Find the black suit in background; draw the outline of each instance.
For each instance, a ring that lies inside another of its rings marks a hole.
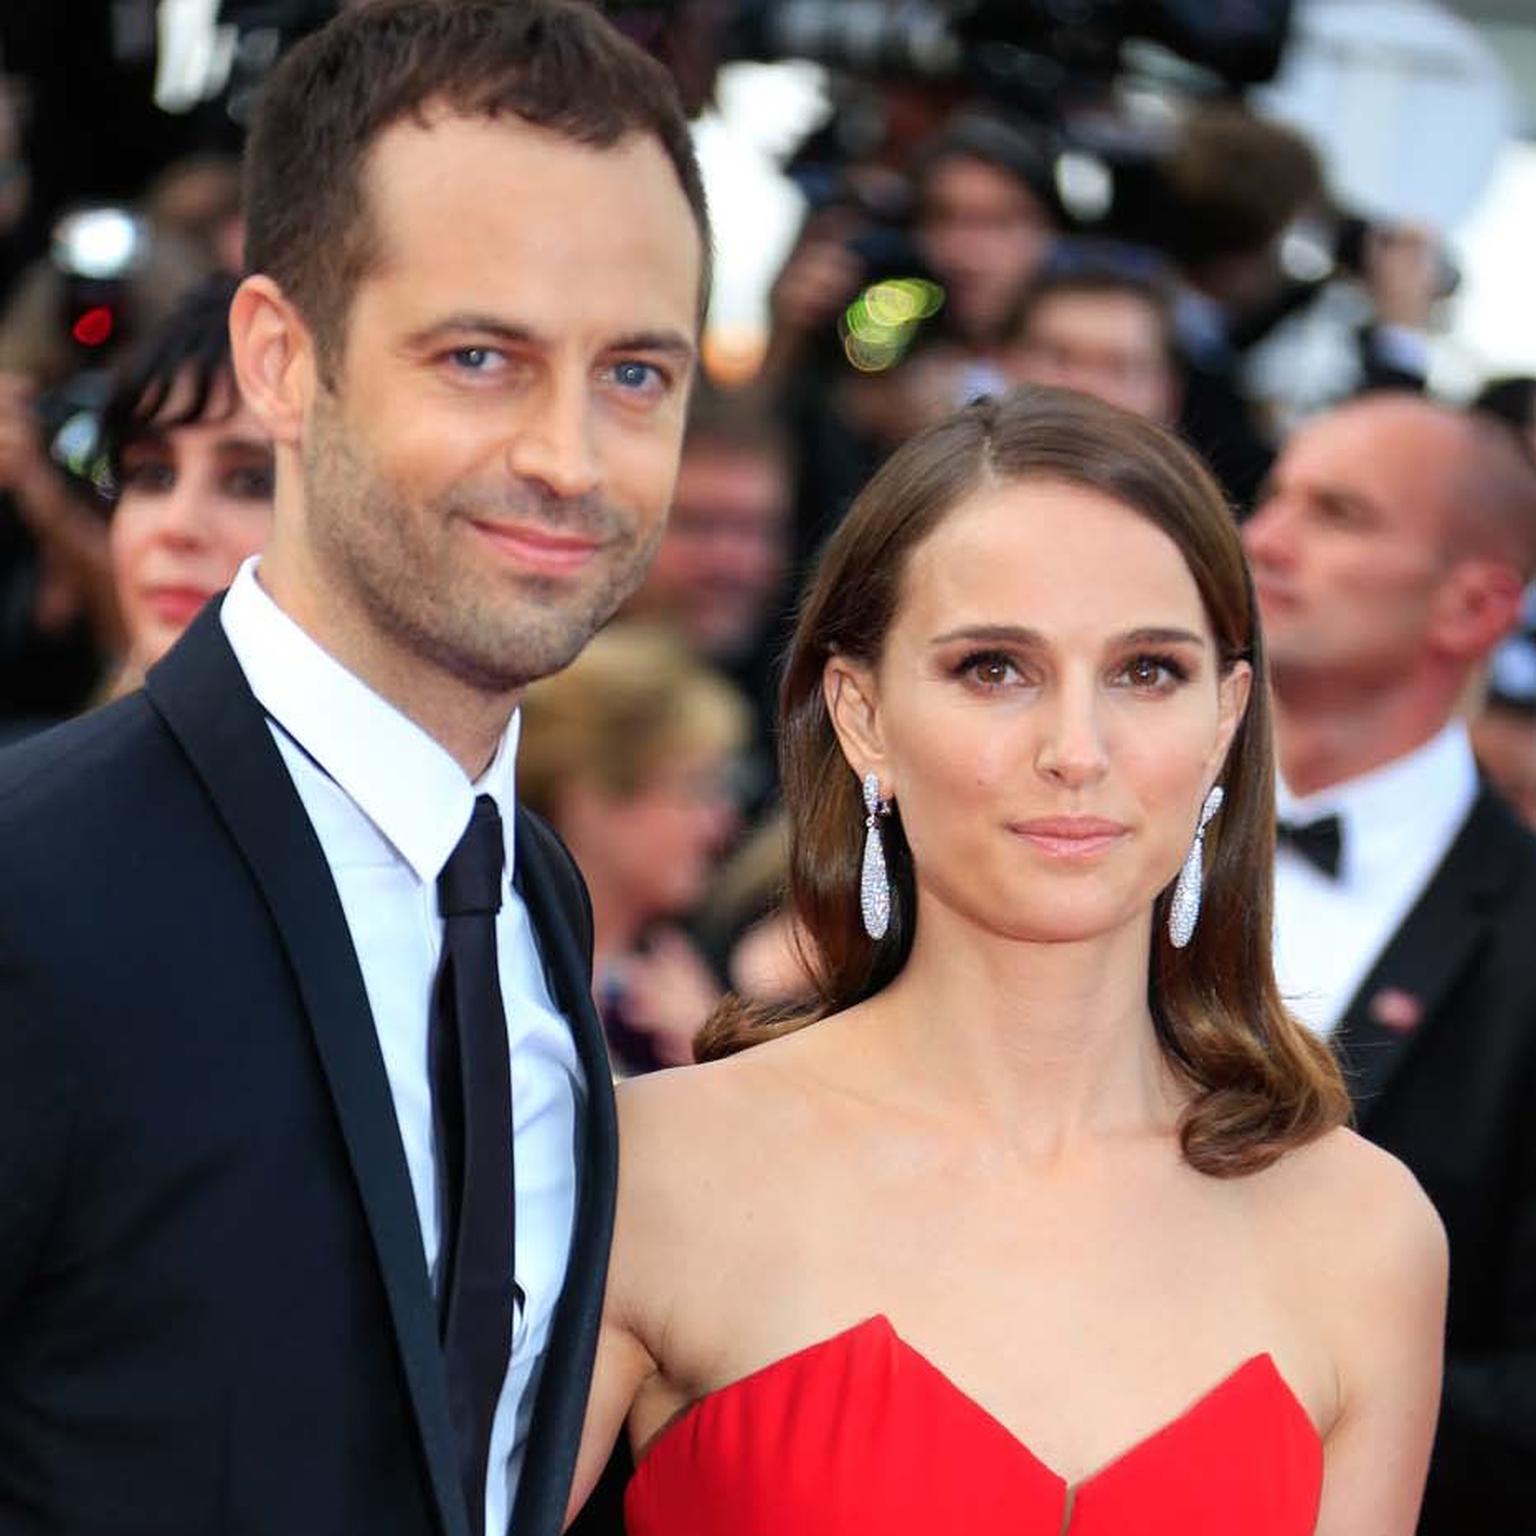
[[[1440,868],[1350,1005],[1336,1037],[1350,1076],[1361,1132],[1403,1160],[1417,1176],[1445,1222],[1451,1251],[1445,1393],[1420,1531],[1421,1536],[1522,1536],[1536,1531],[1536,841],[1492,793],[1484,788]],[[1419,1022],[1403,1026],[1416,1009]]]
[[[464,1536],[465,1526],[427,1267],[394,1107],[350,936],[321,847],[221,628],[213,605],[151,677],[145,692],[0,755],[0,1530],[11,1536]],[[561,1526],[594,1351],[612,1222],[617,1144],[605,1051],[590,1003],[590,915],[578,875],[551,832],[519,810],[516,871],[557,1002],[571,1022],[589,1088],[571,1260],[556,1314],[512,1525],[518,1536],[552,1536]]]

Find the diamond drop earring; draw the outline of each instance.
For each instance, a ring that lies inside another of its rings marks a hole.
[[[865,824],[866,830],[860,881],[860,900],[862,919],[866,932],[871,939],[877,941],[884,937],[889,927],[891,904],[891,894],[878,818],[889,813],[889,801],[881,798],[879,777],[869,772],[862,781],[863,798],[866,810]]]
[[[1224,792],[1220,786],[1214,786],[1203,804],[1196,833],[1177,880],[1168,911],[1168,931],[1171,944],[1178,949],[1186,947],[1192,939],[1200,912],[1202,892],[1204,836],[1209,823],[1220,809],[1224,799]]]

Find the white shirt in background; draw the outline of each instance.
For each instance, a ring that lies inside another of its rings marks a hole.
[[[1277,812],[1282,821],[1304,824],[1333,813],[1341,820],[1341,859],[1338,878],[1331,878],[1283,843],[1277,851],[1275,901],[1275,971],[1284,1002],[1305,1022],[1326,1037],[1338,1026],[1351,1001],[1443,860],[1471,810],[1478,791],[1477,770],[1465,727],[1457,718],[1425,745],[1371,772],[1302,798],[1292,795],[1282,782],[1277,784]]]

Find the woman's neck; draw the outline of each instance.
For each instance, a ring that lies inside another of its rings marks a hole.
[[[1167,1131],[1182,1106],[1179,1087],[1158,1042],[1147,1002],[1148,931],[1139,923],[1084,943],[1027,943],[980,932],[974,923],[929,903],[910,960],[897,980],[871,1004],[871,1029],[898,1058],[897,1067],[929,1096],[963,1116],[978,1130],[1031,1159],[1061,1157],[1087,1138]]]

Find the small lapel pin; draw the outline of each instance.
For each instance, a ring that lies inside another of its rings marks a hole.
[[[1377,992],[1369,1002],[1368,1013],[1373,1022],[1397,1032],[1408,1032],[1419,1024],[1423,1015],[1423,1005],[1420,999],[1403,989],[1389,987]]]

